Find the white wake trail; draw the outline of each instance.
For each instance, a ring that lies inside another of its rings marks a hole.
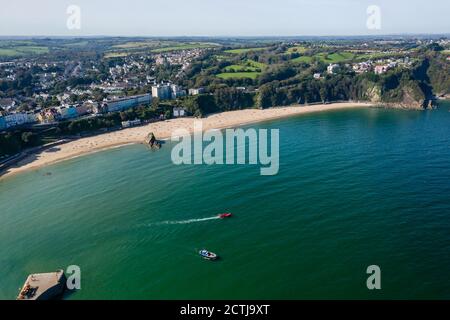
[[[165,221],[148,224],[151,226],[152,225],[164,225],[183,224],[187,224],[201,222],[211,220],[215,220],[221,218],[218,216],[215,216],[211,217],[194,219],[183,220],[173,221]]]

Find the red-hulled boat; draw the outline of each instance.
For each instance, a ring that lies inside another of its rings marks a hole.
[[[232,216],[232,213],[224,213],[217,215],[220,216],[218,217],[222,219],[224,218],[228,218]]]

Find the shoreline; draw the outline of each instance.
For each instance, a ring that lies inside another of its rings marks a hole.
[[[44,150],[30,155],[21,160],[16,164],[4,170],[0,175],[0,181],[4,178],[23,172],[30,170],[35,170],[45,166],[76,158],[93,153],[124,146],[132,144],[142,144],[147,134],[153,132],[158,140],[165,140],[170,139],[172,132],[177,129],[184,128],[193,133],[193,124],[195,120],[203,120],[203,130],[216,129],[222,129],[241,126],[310,113],[353,108],[359,108],[372,107],[374,104],[361,102],[341,102],[337,103],[312,105],[298,105],[283,107],[276,107],[262,110],[258,109],[248,109],[229,111],[213,114],[201,119],[191,118],[179,118],[156,122],[141,126],[123,129],[116,131],[78,139],[62,144],[57,147]]]

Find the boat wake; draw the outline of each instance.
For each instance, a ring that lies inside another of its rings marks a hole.
[[[165,225],[184,224],[188,224],[212,220],[220,219],[220,217],[218,216],[215,216],[211,217],[202,218],[194,219],[182,220],[166,221],[158,222],[149,224],[149,226],[160,225]]]

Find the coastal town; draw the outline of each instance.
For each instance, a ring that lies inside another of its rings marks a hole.
[[[435,74],[423,79],[413,79],[425,67],[427,73],[450,67],[450,40],[444,37],[426,38],[408,37],[395,39],[367,39],[347,41],[307,41],[277,40],[262,45],[257,38],[244,43],[221,39],[208,39],[204,41],[168,41],[112,39],[106,48],[95,40],[76,39],[53,41],[35,39],[33,43],[46,48],[47,53],[0,56],[0,144],[4,144],[0,157],[5,159],[24,149],[78,135],[131,127],[151,122],[188,116],[201,117],[209,113],[249,108],[262,109],[279,106],[355,101],[404,105],[403,101],[415,100],[409,107],[419,108],[431,106],[433,100],[448,93],[449,75]],[[16,39],[3,44],[26,48]]]
[[[44,63],[36,62],[0,62],[0,72],[4,77],[0,81],[15,82],[24,72],[33,71],[32,95],[15,95],[7,98],[3,92],[0,101],[0,130],[7,129],[29,124],[53,124],[57,122],[83,117],[96,116],[107,113],[122,111],[142,105],[150,105],[153,97],[162,100],[177,99],[188,95],[196,95],[204,92],[204,88],[192,88],[185,90],[178,85],[169,81],[157,83],[154,77],[150,76],[157,66],[174,65],[180,67],[180,72],[188,68],[191,60],[201,55],[203,51],[198,49],[194,49],[151,56],[153,63],[146,63],[143,57],[125,59],[122,64],[109,67],[105,79],[81,86],[77,85],[64,87],[54,94],[52,89],[60,83],[72,79],[80,79],[87,74],[97,76],[99,72],[93,61],[89,66],[83,66],[78,62]],[[180,108],[173,112],[174,117],[183,116],[186,112]],[[136,95],[124,95],[124,91],[132,91],[134,90],[144,93]]]
[[[123,309],[121,301],[137,301],[149,317],[159,319],[289,319],[306,311],[310,301],[312,312],[365,316],[346,302],[359,301],[382,317],[386,314],[376,301],[402,301],[401,308],[415,312],[416,304],[431,312],[430,304],[408,302],[450,299],[450,283],[446,270],[450,270],[450,78],[450,1],[256,0],[88,1],[18,0],[1,4],[0,17],[0,265],[0,301],[16,300],[8,305],[63,307],[65,312],[75,303],[75,313],[87,315],[83,306],[89,300]],[[64,299],[65,303],[39,302]]]

